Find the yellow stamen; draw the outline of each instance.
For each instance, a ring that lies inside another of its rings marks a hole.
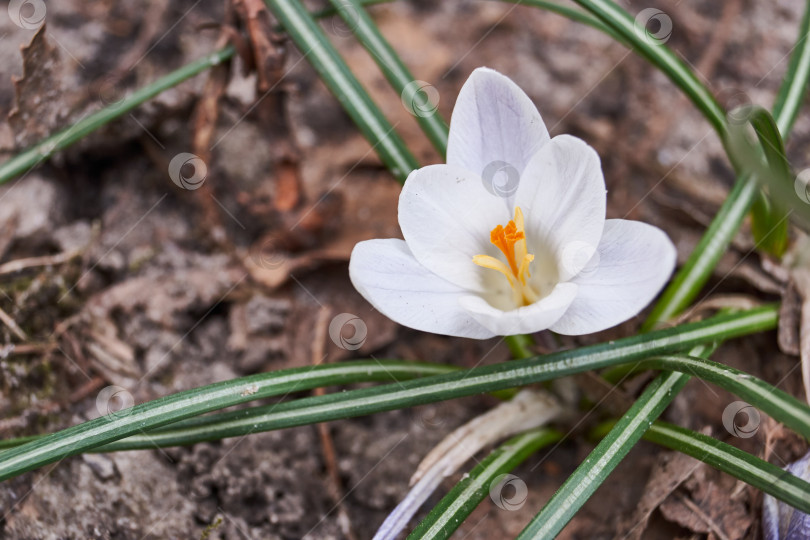
[[[526,254],[523,258],[519,270],[518,275],[523,285],[526,285],[526,278],[531,276],[529,269],[530,264],[534,259],[534,255]]]
[[[491,231],[490,239],[492,244],[499,249],[506,259],[506,263],[494,257],[487,255],[477,255],[473,257],[473,262],[482,267],[498,271],[506,277],[512,289],[515,300],[522,305],[528,305],[538,300],[539,296],[527,282],[527,278],[531,276],[529,266],[534,259],[534,255],[527,253],[527,247],[524,226],[524,217],[520,208],[516,207],[514,220],[510,220],[506,226],[498,225]]]
[[[517,261],[523,261],[527,255],[527,248],[525,236],[524,219],[523,213],[519,207],[515,207],[515,216],[514,220],[517,230],[523,232],[523,238],[519,241],[515,243],[515,257]]]
[[[512,287],[514,287],[514,278],[510,268],[503,262],[495,258],[488,255],[477,255],[472,258],[474,263],[482,267],[498,271],[506,277]]]

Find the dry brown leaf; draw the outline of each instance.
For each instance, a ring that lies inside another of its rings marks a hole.
[[[192,142],[193,153],[201,159],[210,170],[212,165],[211,142],[216,129],[219,112],[219,101],[224,94],[230,80],[231,62],[225,61],[213,67],[210,71],[203,91],[195,106],[193,117],[194,132]],[[225,229],[222,224],[221,213],[213,194],[214,190],[213,179],[200,185],[198,196],[193,199],[200,205],[203,214],[202,220],[213,240],[217,242],[223,242],[226,236]],[[227,41],[225,32],[217,43],[221,48]]]
[[[42,24],[28,45],[21,47],[23,62],[23,76],[12,78],[15,91],[15,106],[8,115],[8,121],[14,133],[15,143],[22,148],[47,137],[61,127],[64,105],[62,99],[62,67],[58,50],[46,40],[46,25]]]
[[[794,283],[790,281],[782,297],[782,301],[780,305],[778,328],[778,344],[780,349],[786,354],[795,356],[799,356],[800,352],[800,330],[802,307],[802,298],[799,294]]]
[[[259,92],[264,93],[271,89],[283,76],[283,70],[286,57],[284,48],[280,46],[280,38],[273,32],[271,19],[264,2],[260,0],[234,0],[233,6],[248,31],[252,52],[254,67],[258,74],[257,85]]]
[[[696,468],[691,476],[682,484],[688,493],[677,491],[658,507],[665,518],[697,533],[713,534],[719,539],[742,540],[755,521],[749,509],[745,496],[738,498],[728,496],[737,481],[702,464]]]
[[[805,392],[805,399],[810,403],[810,269],[804,266],[800,266],[793,269],[791,273],[792,280],[801,299],[801,318],[799,336],[800,334],[800,354],[802,369],[802,376]]]
[[[288,159],[280,162],[276,168],[276,192],[273,201],[276,210],[280,212],[289,212],[296,208],[301,201],[302,194],[301,189],[300,169],[297,163]]]
[[[291,274],[311,270],[327,263],[348,261],[352,249],[339,248],[328,248],[310,251],[292,257],[283,252],[267,248],[255,250],[244,260],[245,267],[255,281],[272,290],[277,288],[286,283]]]
[[[700,462],[686,455],[674,451],[660,454],[645,487],[643,496],[639,502],[633,514],[621,520],[617,528],[616,536],[628,540],[637,540],[643,538],[651,514],[700,466]]]
[[[810,403],[810,238],[800,234],[798,238],[794,243],[789,253],[784,257],[785,265],[789,268],[790,282],[799,296],[800,308],[799,331],[799,353],[801,361],[803,386],[805,391],[805,399]]]
[[[121,347],[116,345],[126,345],[114,336],[104,336],[105,343],[100,342],[98,335],[89,335],[86,347],[90,355],[89,359],[95,370],[101,373],[105,381],[127,388],[132,388],[140,377],[140,370],[135,361],[134,355],[130,349],[125,357],[121,355]]]
[[[350,357],[355,358],[367,356],[394,340],[397,334],[398,325],[372,307],[351,285],[345,265],[339,265],[332,271],[315,272],[295,274],[284,290],[292,293],[292,307],[283,335],[288,341],[287,350],[294,365],[306,365],[311,353],[311,341],[322,306],[326,306],[334,317],[343,314],[350,314],[362,322],[363,338],[358,344],[358,348],[343,346],[339,341],[340,337],[333,334],[332,330],[338,330],[342,337],[351,337],[355,330],[346,324],[343,328],[330,328],[329,337],[325,351],[328,357],[324,362],[333,362]]]

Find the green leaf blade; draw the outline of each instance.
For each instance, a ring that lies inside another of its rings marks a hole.
[[[375,361],[294,369],[231,380],[171,395],[133,407],[124,415],[96,419],[41,438],[3,452],[0,456],[0,481],[66,457],[108,445],[104,450],[128,448],[148,448],[168,444],[183,444],[240,435],[250,432],[284,428],[352,417],[522,386],[585,371],[690,349],[703,344],[775,328],[778,313],[772,305],[735,314],[717,316],[703,321],[592,346],[498,364],[428,376],[421,379],[280,403],[261,410],[262,416],[251,416],[243,410],[225,414],[227,421],[218,432],[206,424],[215,420],[205,417],[188,421],[195,426],[184,428],[177,434],[155,431],[142,436],[138,434],[205,413],[257,399],[335,383],[336,373],[355,376],[380,367]],[[108,444],[132,436],[127,446]],[[421,365],[418,370],[429,371],[432,367]]]
[[[518,540],[554,538],[564,527],[638,441],[656,418],[661,414],[674,396],[689,380],[689,376],[679,373],[666,373],[658,376],[645,390],[641,396],[585,460],[564,483],[544,507],[518,536]]]
[[[403,183],[410,172],[420,166],[405,144],[354,75],[312,17],[298,0],[267,0],[267,4],[272,13],[276,16],[303,54],[318,73],[331,92],[337,97],[344,109],[372,145],[382,161],[397,180]]]
[[[466,477],[459,481],[419,524],[408,537],[409,540],[423,539],[440,540],[449,538],[452,534],[489,493],[490,487],[497,477],[510,472],[527,458],[541,448],[561,440],[563,435],[558,431],[550,429],[541,429],[527,432],[511,439],[494,450],[473,469]]]
[[[418,89],[418,83],[396,51],[380,32],[377,26],[358,0],[331,0],[333,7],[345,21],[361,44],[368,50],[388,81],[405,103],[417,98],[413,94]],[[411,111],[425,134],[442,157],[446,155],[448,135],[448,126],[435,108],[438,104],[430,103],[428,109]]]
[[[691,456],[709,465],[765,492],[803,512],[810,513],[810,484],[778,467],[714,438],[663,422],[655,422],[643,437],[648,441]]]

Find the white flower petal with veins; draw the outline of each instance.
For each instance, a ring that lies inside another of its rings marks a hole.
[[[487,68],[478,68],[471,74],[458,96],[451,119],[447,153],[447,163],[467,169],[480,177],[488,164],[497,161],[502,161],[516,168],[518,173],[522,173],[529,160],[549,139],[548,131],[538,111],[527,95],[513,82],[502,74]]]
[[[674,270],[676,249],[663,231],[643,223],[621,220],[606,220],[606,190],[599,157],[584,141],[564,134],[551,139],[533,103],[511,80],[492,70],[481,67],[473,72],[461,91],[454,110],[449,135],[447,164],[426,166],[410,174],[401,193],[398,211],[404,240],[374,240],[358,243],[351,256],[350,277],[356,289],[378,310],[400,324],[423,331],[478,339],[550,329],[563,334],[586,334],[610,328],[638,314],[659,292]],[[508,175],[506,186],[495,186],[492,171]]]
[[[668,237],[660,229],[641,222],[615,219],[606,221],[604,232],[598,248],[599,264],[591,271],[586,270],[570,281],[578,285],[578,294],[563,317],[549,328],[556,332],[569,335],[579,335],[597,332],[616,325],[638,314],[661,289],[674,269],[676,261],[675,249]]]
[[[606,191],[599,158],[595,151],[582,140],[566,135],[556,136],[532,158],[523,174],[515,199],[515,204],[523,209],[526,216],[526,229],[533,234],[528,238],[548,242],[548,247],[556,256],[561,280],[567,280],[579,273],[587,262],[563,257],[565,249],[574,242],[590,245],[596,250],[605,223],[606,201]]]
[[[500,198],[493,196],[481,197],[483,188],[479,177],[460,167],[448,165],[431,165],[410,173],[400,196],[398,209],[400,226],[409,248],[419,262],[433,272],[451,282],[468,289],[482,291],[481,268],[469,263],[475,255],[481,253],[481,246],[488,244],[492,223],[506,222],[511,216]]]
[[[358,291],[379,311],[399,324],[423,331],[481,339],[489,338],[495,335],[477,323],[471,315],[459,305],[458,300],[469,292],[464,289],[446,281],[429,271],[414,258],[404,241],[396,239],[362,241],[356,245],[351,256],[349,270],[351,279]]]

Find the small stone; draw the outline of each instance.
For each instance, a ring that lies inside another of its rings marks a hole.
[[[67,252],[76,251],[84,248],[90,243],[92,236],[92,226],[86,221],[77,221],[62,227],[53,232],[53,237],[62,252]]]
[[[114,461],[108,456],[101,454],[83,454],[82,457],[83,461],[88,465],[98,479],[104,481],[116,477],[119,473]]]
[[[26,239],[46,236],[61,220],[65,213],[65,208],[68,198],[61,194],[58,186],[36,175],[30,174],[24,180],[0,188],[0,197],[4,201],[0,208],[0,223],[16,222],[15,238]]]

